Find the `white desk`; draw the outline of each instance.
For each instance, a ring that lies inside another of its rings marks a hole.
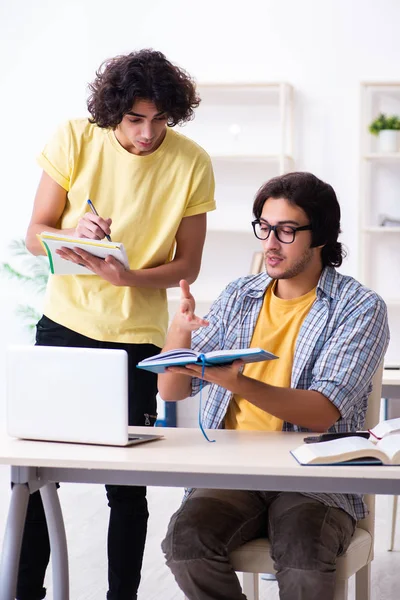
[[[41,488],[49,529],[53,566],[54,600],[68,600],[68,566],[66,542],[61,510],[54,482],[80,482],[182,487],[189,486],[232,489],[371,493],[380,494],[400,494],[400,467],[367,466],[356,468],[351,466],[321,467],[301,467],[290,454],[289,450],[301,444],[304,434],[292,433],[239,432],[218,430],[210,432],[210,439],[217,439],[216,443],[208,443],[197,429],[168,429],[158,430],[166,436],[163,440],[126,448],[120,448],[26,441],[4,437],[0,439],[0,463],[12,465],[10,480],[14,483],[4,541],[0,574],[0,600],[14,600],[21,542],[29,492]],[[148,432],[148,428],[132,428],[133,432]]]

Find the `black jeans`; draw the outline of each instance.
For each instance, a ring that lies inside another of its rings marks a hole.
[[[148,513],[145,486],[126,486],[106,485],[106,489],[110,514],[108,534],[108,570],[109,590],[107,594],[107,600],[135,600],[139,584],[147,527]],[[151,372],[134,368],[138,362],[161,351],[158,347],[151,344],[121,344],[110,342],[102,342],[91,339],[62,326],[43,316],[37,324],[36,345],[118,349],[126,350],[128,354],[129,376],[129,425],[154,425],[156,414],[157,375]],[[17,600],[40,600],[45,597],[46,591],[43,586],[46,569],[50,558],[49,537],[40,492],[35,492],[30,497],[23,536],[17,588]]]

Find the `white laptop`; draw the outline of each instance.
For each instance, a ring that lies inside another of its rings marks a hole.
[[[7,429],[10,436],[27,439],[121,446],[131,445],[159,439],[164,436],[152,434],[128,436],[128,354],[123,350],[26,346],[9,346],[7,360]]]

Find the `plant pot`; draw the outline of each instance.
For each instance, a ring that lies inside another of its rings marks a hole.
[[[388,129],[380,131],[379,136],[379,151],[383,153],[394,153],[399,151],[399,130],[390,130]]]

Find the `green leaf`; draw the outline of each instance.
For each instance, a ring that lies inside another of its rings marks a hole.
[[[41,317],[35,308],[29,305],[18,305],[15,311],[16,315],[20,317],[30,326],[36,326],[36,324]]]
[[[19,283],[29,287],[39,294],[43,294],[46,288],[49,275],[49,266],[47,257],[42,256],[34,257],[27,249],[24,240],[20,238],[10,242],[9,248],[12,255],[20,259],[18,267],[10,262],[6,262],[0,263],[0,275],[15,280]],[[19,305],[16,309],[15,313],[22,321],[27,330],[34,334],[36,324],[41,316],[36,309],[28,305]]]
[[[10,250],[13,255],[26,255],[29,253],[26,247],[24,240],[22,238],[18,238],[20,239],[13,240],[9,245]]]
[[[0,263],[0,274],[16,279],[22,282],[29,283],[33,282],[33,278],[25,275],[21,273],[15,269],[8,263]]]
[[[400,130],[400,117],[397,115],[389,115],[389,116],[384,113],[380,113],[376,119],[370,124],[368,128],[371,134],[378,135],[380,131],[385,130]]]

